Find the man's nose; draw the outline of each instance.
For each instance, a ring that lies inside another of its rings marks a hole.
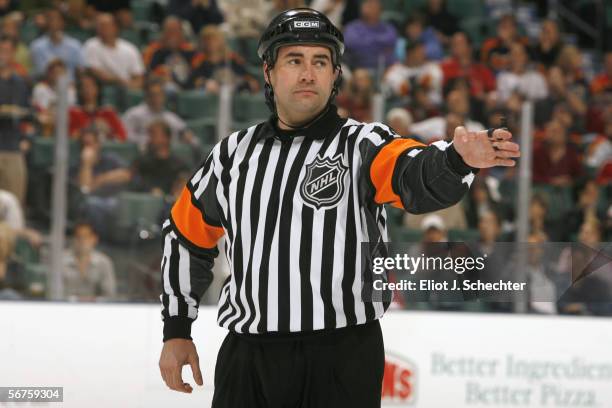
[[[315,78],[314,68],[315,67],[310,64],[304,64],[303,67],[300,77],[300,81],[305,82],[313,82]]]

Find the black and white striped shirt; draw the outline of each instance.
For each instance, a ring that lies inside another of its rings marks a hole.
[[[224,248],[231,272],[223,286],[218,304],[218,325],[239,333],[301,332],[360,324],[380,318],[388,307],[386,302],[370,302],[362,300],[362,242],[388,241],[384,203],[415,213],[428,212],[447,207],[459,201],[475,177],[472,169],[465,165],[452,145],[443,141],[427,146],[412,139],[403,138],[381,123],[361,123],[351,119],[340,119],[334,106],[305,131],[281,131],[271,120],[232,134],[218,143],[187,184],[163,226],[162,293],[164,340],[176,337],[190,338],[191,322],[196,319],[199,301],[212,279],[211,269],[217,252],[216,242],[224,236]]]

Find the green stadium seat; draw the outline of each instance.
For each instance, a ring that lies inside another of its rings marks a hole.
[[[82,43],[95,36],[96,35],[94,31],[90,30],[86,30],[78,28],[70,28],[66,30],[66,34],[76,39]]]
[[[40,169],[45,169],[51,167],[54,162],[54,152],[55,140],[52,138],[45,138],[37,137],[33,139],[31,151],[31,165]],[[79,147],[76,141],[71,140],[69,143],[69,165],[72,166],[77,164],[79,160]]]
[[[238,94],[235,94],[233,100],[233,119],[237,122],[242,122],[255,123],[267,120],[270,115],[270,111],[265,102],[265,98],[263,94],[249,94],[242,93]]]
[[[184,143],[173,143],[171,149],[172,153],[183,161],[190,169],[195,166],[195,159],[192,146],[188,144]]]
[[[213,118],[206,118],[202,119],[197,119],[189,120],[186,122],[189,129],[193,131],[198,138],[202,144],[207,144],[214,143],[216,139],[216,127],[217,119]]]
[[[28,20],[21,27],[19,36],[21,40],[27,44],[29,44],[40,35],[38,27],[35,26],[33,22]]]
[[[138,156],[139,152],[138,145],[134,143],[125,142],[109,141],[105,141],[102,146],[102,150],[105,152],[111,152],[122,158],[128,165],[130,163]]]
[[[146,228],[158,224],[161,212],[164,206],[164,201],[163,197],[157,196],[147,193],[125,192],[121,192],[118,197],[118,204],[115,221],[120,230],[124,231],[138,227]]]
[[[137,105],[141,103],[144,99],[144,94],[142,90],[135,90],[129,89],[127,92],[127,104],[126,109]]]
[[[448,11],[452,14],[460,19],[468,17],[480,17],[485,15],[484,5],[482,0],[453,0],[446,2]]]
[[[150,20],[153,2],[148,0],[140,0],[131,2],[131,9],[133,18],[135,22],[146,22]]]
[[[184,91],[179,93],[177,99],[177,112],[182,118],[191,119],[216,118],[218,113],[219,103],[219,99],[218,95],[204,93],[200,91]]]
[[[44,298],[47,288],[47,275],[48,265],[36,262],[28,262],[23,264],[24,266],[25,282],[27,290],[32,297]]]
[[[423,8],[426,4],[426,0],[399,0],[398,11],[402,13],[405,21],[407,17]]]
[[[29,241],[22,237],[18,237],[15,243],[14,254],[17,261],[23,264],[30,263],[38,263],[40,260],[40,255],[37,249],[32,246]]]
[[[474,18],[464,18],[460,20],[460,28],[468,34],[473,42],[475,47],[479,47],[487,35],[487,27],[486,23],[484,19],[480,17]]]
[[[255,38],[246,38],[241,41],[241,46],[240,53],[246,60],[248,64],[255,65],[261,65],[262,61],[257,54],[257,50],[258,44],[259,39]]]

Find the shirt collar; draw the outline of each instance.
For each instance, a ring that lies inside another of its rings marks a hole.
[[[263,140],[275,137],[282,140],[303,136],[314,139],[323,139],[333,132],[335,134],[337,128],[343,125],[347,121],[338,115],[336,106],[331,104],[326,108],[326,112],[322,114],[319,118],[305,128],[288,130],[280,129],[277,124],[278,118],[276,114],[272,114],[268,120],[264,124],[258,135],[259,140]]]

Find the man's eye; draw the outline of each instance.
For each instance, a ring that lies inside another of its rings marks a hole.
[[[291,59],[290,61],[289,59],[289,64],[294,65],[295,65],[299,64],[299,60],[297,59]]]
[[[324,67],[328,64],[324,61],[318,61],[314,63],[317,65],[315,66],[320,67]]]

